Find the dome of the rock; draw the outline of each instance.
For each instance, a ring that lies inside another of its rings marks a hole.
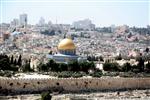
[[[76,48],[72,40],[68,38],[64,39],[58,44],[58,50],[72,50],[76,49]]]

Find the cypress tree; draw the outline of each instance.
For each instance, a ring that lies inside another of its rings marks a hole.
[[[137,65],[141,73],[142,72],[144,71],[144,59],[141,57],[139,57],[138,64],[139,65]]]
[[[18,64],[17,63],[16,58],[14,61],[14,65]]]
[[[14,58],[12,54],[10,63],[13,64],[14,62]]]
[[[18,59],[17,65],[21,66],[22,64],[22,56],[20,55]]]

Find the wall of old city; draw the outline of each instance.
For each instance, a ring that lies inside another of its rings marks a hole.
[[[150,78],[60,78],[54,79],[56,78],[42,79],[29,79],[13,78],[15,79],[7,78],[0,78],[0,90],[3,89],[5,89],[17,91],[36,91],[48,89],[55,87],[61,87],[65,90],[68,91],[72,91],[89,90],[108,90],[125,89],[137,89],[142,88],[142,89],[146,88],[150,88]]]

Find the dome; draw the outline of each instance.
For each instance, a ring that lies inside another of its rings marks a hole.
[[[68,38],[64,39],[59,43],[58,48],[60,50],[71,50],[76,49],[76,48],[72,40]]]

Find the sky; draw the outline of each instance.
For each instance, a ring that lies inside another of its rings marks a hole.
[[[19,18],[19,15],[25,13],[28,15],[28,23],[31,24],[37,24],[41,16],[42,17],[44,18],[46,22],[50,21],[55,24],[57,19],[57,24],[72,24],[73,21],[81,20],[89,18],[98,27],[108,26],[113,25],[123,25],[125,24],[131,26],[141,27],[145,27],[150,24],[150,0],[0,0],[0,23],[4,23],[2,22],[8,23],[11,21],[15,18]]]

